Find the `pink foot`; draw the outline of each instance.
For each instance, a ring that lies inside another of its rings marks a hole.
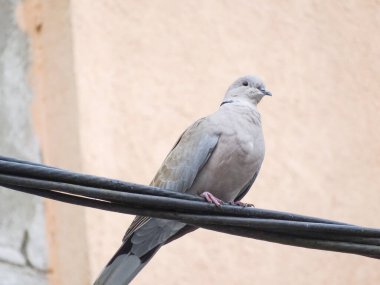
[[[229,203],[232,205],[240,206],[245,207],[255,207],[254,204],[246,203],[239,201],[234,201]]]
[[[215,204],[216,206],[220,206],[225,203],[220,199],[217,198],[209,192],[203,192],[203,193],[199,195],[207,201],[207,202]]]

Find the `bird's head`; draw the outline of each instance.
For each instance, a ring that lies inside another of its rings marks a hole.
[[[225,95],[223,103],[236,102],[234,101],[246,102],[257,105],[265,95],[272,96],[271,92],[267,91],[263,82],[261,79],[255,76],[245,76],[238,79],[234,82],[232,84],[228,89]]]

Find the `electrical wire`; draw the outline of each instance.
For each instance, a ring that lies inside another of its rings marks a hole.
[[[380,229],[362,227],[334,221],[284,212],[225,204],[219,207],[206,202],[200,197],[166,190],[155,187],[126,182],[118,180],[73,172],[41,164],[0,156],[0,185],[13,190],[43,197],[67,203],[114,212],[175,220],[188,224],[207,229],[250,238],[294,246],[362,255],[368,257],[380,259]]]

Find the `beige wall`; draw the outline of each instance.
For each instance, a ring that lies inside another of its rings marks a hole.
[[[82,170],[82,148],[80,140],[79,116],[78,112],[79,108],[75,74],[74,68],[72,30],[70,7],[70,1],[66,0],[49,1],[31,0],[26,0],[20,8],[25,20],[25,29],[30,38],[31,52],[33,60],[30,70],[30,78],[35,96],[33,113],[35,126],[42,152],[43,163],[77,171]],[[90,284],[90,273],[88,258],[86,222],[85,217],[85,209],[52,201],[45,200],[45,210],[49,247],[49,284],[60,285]]]
[[[64,5],[54,5],[58,0],[45,4],[46,26],[42,32],[43,60],[48,69],[35,72],[33,77],[42,79],[37,90],[48,105],[38,104],[36,110],[45,114],[47,106],[54,109],[46,115],[47,125],[38,119],[46,162],[84,172],[141,183],[148,183],[181,131],[196,119],[214,111],[231,81],[240,75],[257,74],[264,78],[267,85],[274,95],[260,104],[267,146],[266,159],[259,178],[246,200],[264,208],[288,211],[339,220],[369,226],[379,226],[380,140],[380,82],[378,78],[380,71],[380,1],[374,1],[156,1],[63,1]],[[135,284],[310,284],[380,284],[380,269],[378,261],[355,256],[289,247],[199,230],[162,249],[159,253],[136,279]],[[50,251],[57,252],[51,284],[82,284],[86,278],[93,280],[120,244],[120,240],[132,217],[52,203],[52,210],[46,214],[63,220],[63,224],[49,223],[54,236]],[[68,271],[83,277],[71,282],[66,280]],[[77,250],[83,250],[74,267],[70,255],[78,256]],[[59,235],[70,231],[70,241]]]

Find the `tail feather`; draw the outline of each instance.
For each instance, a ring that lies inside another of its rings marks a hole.
[[[156,248],[152,250],[146,254],[141,258],[137,256],[130,252],[131,247],[127,239],[122,245],[115,255],[107,265],[102,272],[93,285],[126,285],[130,283],[133,279],[143,268],[145,266],[158,250],[160,247]]]

